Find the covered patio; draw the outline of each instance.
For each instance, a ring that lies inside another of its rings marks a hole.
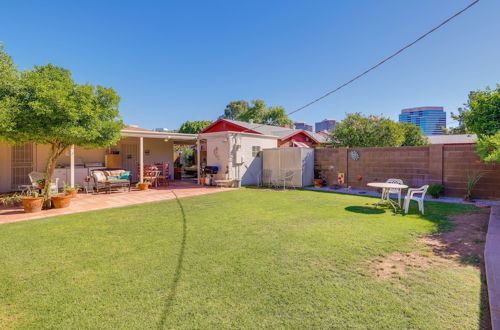
[[[136,183],[145,179],[144,169],[151,165],[163,170],[161,175],[173,180],[177,170],[175,145],[184,145],[199,146],[198,136],[194,134],[186,134],[167,132],[158,132],[134,126],[127,126],[121,131],[123,138],[115,144],[103,149],[92,149],[75,146],[71,146],[58,158],[53,176],[53,182],[57,182],[58,190],[62,191],[65,184],[79,187],[88,191],[93,185],[91,174],[93,170],[110,169],[122,169],[130,172],[130,183]],[[6,157],[0,157],[0,193],[5,193],[24,190],[26,186],[34,184],[28,175],[33,172],[44,173],[47,162],[49,146],[32,143],[21,145],[10,145],[0,141],[0,153]],[[196,175],[199,171],[199,161],[197,166],[192,170]],[[196,154],[199,160],[199,150]]]
[[[109,194],[90,194],[80,193],[77,197],[72,200],[71,204],[68,208],[44,210],[45,211],[34,213],[24,213],[23,209],[18,207],[0,207],[0,224],[29,220],[75,213],[133,205],[154,202],[169,200],[176,198],[180,198],[215,193],[232,189],[226,188],[202,186],[192,183],[180,181],[175,181],[168,186],[155,188],[143,191],[133,188],[131,192],[124,193],[120,192]]]

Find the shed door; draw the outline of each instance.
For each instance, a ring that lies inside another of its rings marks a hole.
[[[123,168],[131,172],[131,178],[138,180],[137,176],[138,158],[138,145],[136,144],[121,144],[122,162]]]
[[[27,144],[16,146],[11,146],[11,189],[17,190],[21,184],[22,185],[30,184],[29,173],[33,171],[33,143],[27,143]]]

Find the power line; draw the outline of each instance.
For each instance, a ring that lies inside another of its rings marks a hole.
[[[462,14],[480,1],[481,0],[475,0],[464,8],[448,18],[436,26],[413,41],[409,43],[392,54],[369,68],[363,72],[357,75],[353,78],[330,91],[300,107],[288,113],[287,116],[289,116],[302,110],[314,104],[336,92],[352,83],[380,66],[391,59],[395,57],[404,51],[417,43],[445,25],[455,18]],[[244,132],[258,128],[266,124],[260,124],[262,125],[241,131]]]
[[[423,39],[449,22],[456,17],[460,15],[467,10],[479,2],[481,0],[475,0],[466,7],[453,15],[438,25],[419,37],[415,40],[384,59],[358,75],[334,89],[295,110],[291,111],[288,115],[294,114],[325,98],[343,88],[380,66],[391,59],[395,57],[418,42]]]

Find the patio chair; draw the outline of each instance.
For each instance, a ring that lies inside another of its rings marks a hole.
[[[425,195],[429,186],[430,185],[425,185],[419,188],[412,188],[408,189],[408,191],[405,197],[404,203],[404,207],[405,213],[408,213],[410,201],[412,200],[417,201],[419,209],[423,216],[424,212],[424,201]],[[417,196],[414,195],[419,194],[420,196],[421,197]]]
[[[162,163],[164,164],[160,164],[162,169],[160,174],[157,179],[159,185],[164,185],[168,186],[169,184],[169,163]]]
[[[386,193],[389,194],[389,196],[385,196],[390,199],[390,195],[392,193],[397,194],[398,196],[398,205],[401,206],[401,189],[391,188],[393,189],[390,189],[386,190]],[[386,183],[404,184],[402,179],[391,178],[386,181]]]
[[[149,170],[145,171],[144,180],[150,182],[152,186],[157,187],[159,186],[159,181],[158,179],[161,173],[161,171],[157,170],[153,170],[147,169]]]
[[[295,186],[292,185],[292,181],[294,177],[295,172],[293,171],[287,171],[280,177],[271,178],[271,186],[276,188],[289,186],[295,189]]]
[[[32,188],[39,189],[39,185],[38,181],[44,178],[45,174],[40,172],[33,171],[28,174],[31,184]],[[58,193],[58,184],[59,178],[54,178],[50,185],[50,192],[53,193]]]

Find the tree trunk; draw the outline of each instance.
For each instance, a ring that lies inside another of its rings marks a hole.
[[[44,178],[45,180],[45,184],[44,188],[42,192],[44,199],[44,208],[47,209],[51,208],[51,201],[50,197],[51,191],[51,185],[53,174],[58,157],[63,153],[67,146],[59,142],[57,142],[50,144],[51,147],[49,157],[47,161],[46,169]]]

